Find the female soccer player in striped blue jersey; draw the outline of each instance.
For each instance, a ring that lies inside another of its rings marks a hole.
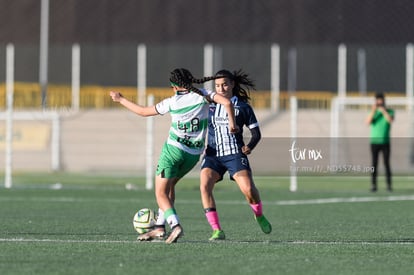
[[[231,133],[228,123],[228,117],[225,111],[225,107],[219,104],[211,104],[209,110],[209,120],[208,143],[202,163],[200,179],[200,187],[202,202],[206,217],[213,231],[210,241],[225,239],[225,235],[220,225],[219,218],[217,213],[215,200],[213,195],[213,191],[215,184],[223,179],[223,175],[228,171],[232,180],[236,181],[241,191],[250,205],[254,213],[255,218],[263,232],[267,234],[271,232],[272,228],[270,223],[263,214],[262,208],[262,204],[259,193],[253,181],[252,174],[247,155],[251,153],[261,138],[259,126],[253,110],[248,101],[250,88],[254,88],[254,83],[247,77],[249,76],[241,71],[237,71],[233,73],[227,70],[222,70],[216,73],[215,88],[217,94],[225,97],[231,100],[235,108],[236,122],[239,130],[236,134]],[[244,125],[251,131],[251,139],[247,145],[244,144],[242,130]]]
[[[169,112],[172,118],[172,121],[168,138],[163,147],[161,154],[159,158],[156,172],[155,191],[156,200],[159,207],[159,213],[157,221],[158,226],[153,230],[138,237],[138,240],[144,240],[163,239],[165,236],[165,221],[169,224],[171,231],[165,242],[170,243],[174,242],[183,234],[183,230],[179,222],[179,218],[174,207],[175,193],[175,184],[194,167],[198,161],[205,147],[205,138],[207,127],[209,102],[213,101],[224,105],[229,118],[229,130],[236,133],[234,110],[231,101],[225,97],[214,92],[209,92],[197,88],[192,85],[194,83],[202,83],[215,78],[195,79],[189,71],[185,69],[176,69],[171,73],[170,80],[171,86],[175,93],[172,97],[163,100],[154,106],[140,106],[126,99],[118,92],[109,92],[114,102],[118,102],[133,112],[141,116],[148,116],[163,115]]]

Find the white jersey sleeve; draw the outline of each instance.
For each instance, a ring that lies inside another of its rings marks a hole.
[[[212,101],[214,100],[214,96],[216,95],[216,92],[208,90],[207,89],[201,88],[200,91],[201,89],[202,93]]]
[[[161,115],[163,115],[169,112],[170,111],[171,99],[172,98],[167,98],[163,100],[155,105],[156,111]]]

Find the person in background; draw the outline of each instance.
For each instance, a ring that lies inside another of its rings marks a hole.
[[[383,93],[377,93],[375,96],[375,102],[372,107],[372,109],[365,122],[370,126],[370,143],[372,159],[372,164],[373,170],[371,176],[371,192],[377,192],[377,181],[378,161],[379,155],[382,151],[386,177],[387,191],[392,191],[392,176],[390,162],[390,156],[391,152],[390,143],[390,135],[391,125],[394,120],[394,110],[386,107],[385,102],[385,97]]]

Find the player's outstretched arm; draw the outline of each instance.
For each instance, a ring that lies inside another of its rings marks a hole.
[[[239,129],[236,123],[235,116],[234,107],[231,101],[227,98],[218,94],[215,94],[213,100],[215,102],[224,106],[228,114],[229,122],[229,128],[231,133],[236,133],[240,130]]]
[[[110,95],[112,98],[113,102],[118,102],[125,107],[131,111],[141,116],[151,116],[158,115],[158,113],[156,110],[155,106],[149,106],[145,107],[134,103],[123,97],[121,93],[113,91],[110,91]]]

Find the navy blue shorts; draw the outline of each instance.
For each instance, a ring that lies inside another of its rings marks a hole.
[[[233,180],[233,175],[239,171],[246,170],[251,171],[251,168],[248,159],[246,155],[241,153],[231,155],[219,157],[215,156],[209,156],[205,155],[201,165],[201,169],[205,168],[209,168],[215,171],[221,176],[219,181],[223,179],[223,175],[228,171],[230,175],[230,179]]]

